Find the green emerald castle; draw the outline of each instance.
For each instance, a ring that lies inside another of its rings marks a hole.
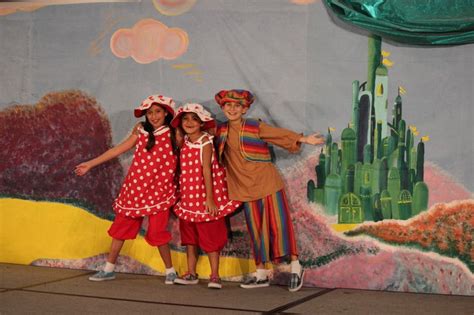
[[[382,62],[381,41],[379,37],[370,37],[369,43],[368,81],[362,84],[357,81],[352,82],[352,116],[348,127],[342,131],[339,143],[333,141],[330,128],[326,137],[326,143],[319,156],[319,164],[315,167],[316,183],[311,179],[307,185],[307,196],[309,201],[323,205],[327,214],[338,216],[338,223],[343,224],[360,223],[366,221],[378,221],[386,219],[397,219],[404,220],[414,216],[428,208],[429,189],[424,180],[424,143],[422,139],[415,145],[415,131],[408,127],[402,116],[403,103],[399,87],[391,112],[391,121],[388,120],[388,100],[387,96],[388,78],[388,71]]]

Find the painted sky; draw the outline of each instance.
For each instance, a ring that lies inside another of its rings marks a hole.
[[[64,5],[43,7],[30,12],[21,11],[0,16],[0,109],[15,104],[35,104],[45,93],[67,89],[79,89],[96,98],[110,117],[115,142],[120,141],[134,124],[132,110],[144,97],[157,92],[174,97],[178,102],[199,101],[222,117],[212,99],[217,91],[227,88],[246,88],[255,92],[257,100],[249,115],[301,132],[325,131],[328,126],[335,127],[337,137],[350,120],[352,80],[365,81],[367,76],[367,38],[364,33],[347,27],[332,19],[320,1],[310,1],[304,6],[286,0],[233,1],[201,0],[183,2],[180,8],[160,8],[159,1],[128,2]],[[382,48],[391,53],[389,59],[394,63],[389,72],[389,108],[395,98],[398,85],[405,87],[403,115],[409,125],[415,125],[422,135],[429,135],[431,140],[427,143],[425,158],[439,166],[470,190],[474,190],[473,147],[474,45],[447,47],[417,47],[385,42]],[[110,47],[112,35],[121,29],[131,29],[144,19],[153,19],[170,29],[178,29],[187,34],[187,48],[172,58],[156,58],[149,62],[138,62],[133,58],[118,58]],[[294,163],[295,159],[279,153],[279,163],[283,166]]]

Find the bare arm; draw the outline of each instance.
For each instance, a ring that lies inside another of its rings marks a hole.
[[[206,144],[202,147],[203,153],[203,159],[202,163],[204,180],[206,192],[206,209],[208,213],[214,216],[218,214],[218,209],[214,201],[213,188],[211,169],[212,149],[212,143],[210,142]],[[204,138],[203,141],[204,142],[208,141],[208,138]]]
[[[97,157],[88,161],[81,163],[75,167],[75,171],[76,175],[81,176],[85,175],[90,169],[119,156],[120,155],[134,147],[136,142],[138,138],[137,130],[138,124],[132,133],[126,140]]]

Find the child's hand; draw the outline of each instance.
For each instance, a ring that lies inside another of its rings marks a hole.
[[[325,141],[324,136],[318,133],[317,133],[310,135],[301,137],[299,141],[299,142],[308,144],[313,145],[320,145],[325,143]]]
[[[86,174],[92,167],[88,162],[83,162],[75,167],[75,174],[79,176],[82,176]]]
[[[218,209],[213,199],[208,197],[206,199],[206,210],[210,215],[215,216],[218,214]]]

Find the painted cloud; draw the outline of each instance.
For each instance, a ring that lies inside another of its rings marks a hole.
[[[178,28],[169,28],[159,21],[152,19],[144,19],[135,24],[131,29],[118,29],[112,36],[110,42],[111,49],[114,55],[120,58],[132,57],[137,63],[146,64],[159,60],[161,58],[168,60],[176,59],[184,53],[187,49],[189,41],[187,33],[183,30]]]

